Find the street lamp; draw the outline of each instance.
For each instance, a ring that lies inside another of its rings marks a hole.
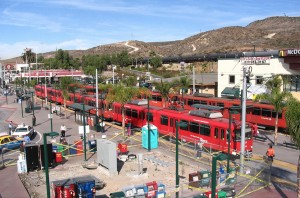
[[[50,131],[52,132],[45,133],[43,134],[44,152],[44,158],[45,164],[44,168],[46,177],[46,186],[47,194],[47,198],[50,198],[50,185],[49,180],[48,159],[47,141],[47,136],[52,137],[59,136],[59,134],[60,133],[56,132]]]
[[[112,70],[113,68],[113,85],[114,83],[114,71],[116,68],[117,67],[113,65]]]
[[[179,162],[178,149],[179,149],[178,146],[179,142],[178,141],[179,137],[178,126],[182,127],[186,127],[188,125],[184,122],[180,122],[182,121],[178,122],[176,119],[176,198],[179,198],[179,172],[178,174],[179,170],[179,165],[178,160]]]

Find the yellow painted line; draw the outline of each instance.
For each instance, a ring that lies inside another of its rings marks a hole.
[[[254,190],[241,195],[237,195],[236,197],[238,198],[243,197],[255,192],[260,190],[268,186],[269,185],[264,185],[266,186],[263,186],[259,188]]]
[[[238,196],[245,191],[248,187],[249,186],[254,182],[255,178],[257,178],[257,176],[261,174],[261,172],[267,167],[262,168],[258,173],[257,173],[253,179],[251,179],[251,181],[241,190],[237,196]]]

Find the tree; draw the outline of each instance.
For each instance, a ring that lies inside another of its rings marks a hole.
[[[280,76],[276,75],[273,79],[267,81],[266,84],[266,85],[269,91],[270,89],[270,94],[268,93],[258,94],[255,99],[255,101],[262,100],[266,100],[270,102],[274,107],[274,111],[276,112],[275,125],[275,131],[274,140],[274,144],[277,145],[278,129],[278,115],[284,108],[286,106],[284,102],[285,101],[291,97],[291,93],[285,91],[281,91],[282,79],[281,81]]]
[[[123,134],[125,137],[125,110],[124,105],[134,98],[134,97],[138,95],[139,91],[138,88],[132,87],[127,87],[120,85],[116,85],[112,87],[112,88],[109,92],[106,98],[107,101],[112,103],[113,102],[117,102],[121,104],[122,114],[122,125],[124,134]]]
[[[288,131],[290,135],[292,141],[298,148],[299,150],[300,146],[300,121],[299,123],[300,117],[300,102],[297,100],[293,98],[289,100],[287,104],[286,116],[286,120]],[[298,158],[297,178],[298,178],[300,178],[300,154],[298,157]],[[298,179],[297,182],[297,188],[298,198],[300,197],[300,180]]]
[[[75,83],[74,82],[74,80],[70,77],[62,77],[61,80],[61,85],[62,93],[64,100],[65,117],[65,118],[67,117],[66,104],[66,100],[70,99],[69,98],[69,92],[73,91],[71,90],[72,88],[71,84]]]
[[[136,78],[133,76],[129,76],[129,77],[122,79],[122,83],[127,86],[136,86],[137,82]]]
[[[156,89],[160,92],[163,99],[164,99],[163,106],[164,107],[166,107],[166,101],[169,101],[169,94],[173,86],[173,83],[165,82],[163,82],[162,79],[160,83],[158,82],[154,82],[153,84],[155,85],[155,89]]]

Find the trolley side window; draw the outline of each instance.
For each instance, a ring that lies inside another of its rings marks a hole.
[[[223,129],[221,129],[221,139],[224,140],[225,138],[225,130]]]
[[[205,124],[201,124],[200,127],[200,133],[201,135],[210,136],[210,126]]]
[[[218,139],[219,137],[219,132],[218,128],[215,128],[214,131],[214,135],[215,139]]]
[[[222,107],[224,107],[224,103],[217,103],[217,106]]]
[[[131,114],[132,112],[132,117],[134,118],[138,118],[138,114],[137,110],[132,110]]]
[[[144,120],[144,112],[140,112],[139,117],[140,120]]]
[[[269,109],[262,109],[262,116],[269,117],[271,117],[271,110]]]
[[[261,115],[261,109],[259,108],[254,108],[252,114],[255,115]]]
[[[160,118],[162,126],[163,125],[169,126],[168,125],[168,117],[167,116],[163,116],[163,114]]]
[[[125,115],[131,117],[131,109],[126,108],[125,111]]]
[[[275,118],[276,118],[276,111],[272,111],[272,117]],[[282,119],[282,112],[278,112],[278,118],[281,119]]]
[[[181,121],[181,125],[179,125],[181,130],[188,130],[188,126],[189,122],[185,120],[181,120],[180,123]]]
[[[192,99],[188,99],[188,104],[189,106],[193,105],[193,100]]]
[[[199,134],[199,123],[194,122],[190,122],[190,132],[192,132],[198,134]]]
[[[147,121],[149,116],[149,121],[152,122],[153,122],[153,115],[150,111],[149,114],[147,111],[147,115],[146,113],[147,116],[146,119]]]

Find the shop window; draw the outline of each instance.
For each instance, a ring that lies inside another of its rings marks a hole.
[[[229,84],[235,84],[235,76],[233,75],[229,75]]]
[[[257,85],[262,84],[263,84],[263,76],[256,76],[256,83]]]

